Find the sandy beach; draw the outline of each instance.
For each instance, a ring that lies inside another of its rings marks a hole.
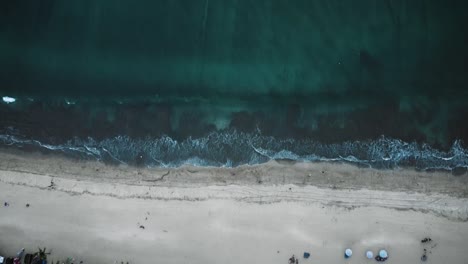
[[[468,264],[468,32],[468,1],[414,0],[359,1],[319,0],[276,1],[272,0],[204,0],[100,1],[13,0],[0,2],[0,264],[67,264],[371,264]]]
[[[286,263],[293,254],[300,257],[298,263],[373,263],[364,256],[366,249],[375,252],[386,247],[390,256],[386,263],[420,263],[424,247],[428,250],[428,263],[467,263],[464,254],[468,240],[468,175],[453,175],[447,172],[419,172],[409,169],[381,170],[367,169],[339,163],[297,163],[286,161],[273,161],[266,164],[233,168],[208,168],[186,167],[175,169],[152,169],[123,166],[111,166],[92,161],[78,161],[50,155],[4,151],[0,152],[0,200],[11,205],[0,209],[0,254],[12,255],[23,246],[29,253],[42,246],[52,250],[51,261],[73,257],[86,263],[111,263],[124,261],[138,263]],[[344,261],[343,252],[348,246],[355,252],[350,259]],[[421,244],[421,238],[430,237],[433,241],[428,245]],[[310,252],[310,259],[302,259],[303,252]]]

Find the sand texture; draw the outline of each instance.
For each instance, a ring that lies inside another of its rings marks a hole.
[[[9,202],[10,206],[0,208],[0,254],[11,255],[22,247],[33,252],[39,245],[53,250],[50,259],[60,259],[71,256],[86,263],[111,263],[125,261],[132,263],[285,263],[294,254],[301,257],[298,263],[373,263],[364,257],[365,250],[388,249],[390,257],[386,263],[418,263],[425,247],[428,251],[428,263],[467,263],[464,255],[468,241],[468,218],[467,175],[456,176],[442,172],[417,172],[410,169],[380,170],[358,168],[347,164],[272,162],[266,164],[229,169],[186,167],[175,169],[152,169],[105,165],[99,162],[77,161],[55,156],[4,151],[0,153],[0,200]],[[343,250],[350,246],[355,253],[351,259],[343,260]],[[420,239],[430,237],[434,240],[428,245],[421,244]],[[301,258],[304,251],[312,253],[309,259]]]

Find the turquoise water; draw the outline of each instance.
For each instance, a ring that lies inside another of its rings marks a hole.
[[[230,166],[259,163],[274,158],[305,160],[340,160],[380,167],[413,166],[420,168],[451,168],[467,166],[466,146],[468,130],[465,119],[468,115],[468,77],[466,73],[468,57],[467,4],[461,1],[370,1],[326,1],[168,0],[148,1],[100,0],[64,1],[54,0],[32,1],[21,0],[0,2],[0,96],[14,98],[15,102],[0,102],[0,141],[4,146],[59,151],[82,158],[96,158],[108,161],[155,166],[179,166],[185,163],[215,166]]]

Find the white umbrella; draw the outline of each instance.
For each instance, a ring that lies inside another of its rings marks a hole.
[[[23,248],[18,252],[17,253],[17,257],[21,259],[25,251],[25,249]]]
[[[379,256],[382,258],[387,258],[388,256],[388,254],[386,250],[383,249],[379,251]]]
[[[372,251],[368,251],[366,252],[366,256],[368,259],[372,259],[373,257],[373,252]]]
[[[347,257],[351,257],[352,255],[352,250],[348,248],[348,249],[345,250],[345,254]]]

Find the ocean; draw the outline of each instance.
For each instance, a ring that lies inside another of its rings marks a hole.
[[[0,147],[62,154],[75,158],[100,160],[107,163],[155,167],[176,167],[184,165],[233,167],[263,163],[273,159],[308,161],[348,162],[360,166],[387,169],[410,167],[420,170],[466,170],[468,166],[468,64],[468,20],[466,16],[468,4],[462,1],[400,0],[373,1],[305,0],[290,1],[248,0],[211,1],[207,0],[168,0],[148,1],[106,0],[99,1],[20,0],[0,2]]]

